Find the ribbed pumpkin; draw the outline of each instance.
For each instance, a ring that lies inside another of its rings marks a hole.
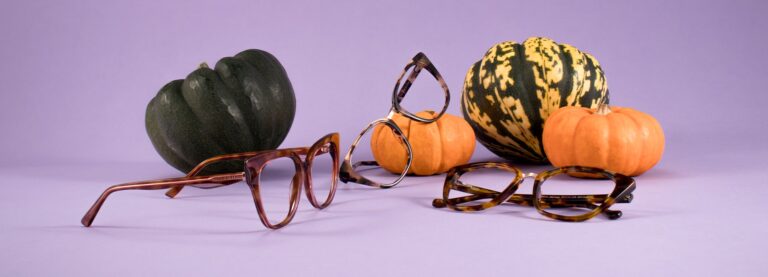
[[[570,45],[557,43],[549,39],[539,37],[526,39],[522,44],[510,41],[499,43],[488,50],[480,61],[476,62],[468,71],[464,84],[461,103],[464,116],[473,128],[480,142],[491,151],[499,156],[507,159],[543,163],[547,160],[541,141],[542,132],[545,121],[553,111],[565,106],[595,107],[602,102],[608,103],[608,88],[602,69],[595,58]]]
[[[183,80],[175,80],[165,85],[149,103],[146,112],[146,129],[154,147],[164,160],[182,172],[187,172],[200,162],[210,157],[222,154],[273,149],[277,148],[286,136],[292,124],[295,113],[295,98],[292,86],[284,68],[274,56],[262,50],[246,50],[232,57],[227,57],[218,61],[213,70],[204,63]],[[217,173],[242,170],[242,162],[227,162],[208,167],[205,173]]]
[[[446,113],[434,123],[422,123],[411,120],[399,114],[395,114],[392,119],[403,132],[412,146],[413,158],[412,164],[408,172],[414,175],[430,175],[442,173],[457,165],[467,163],[473,154],[475,146],[475,136],[469,124],[461,118]],[[392,133],[391,129],[379,125],[374,128],[371,139],[371,147],[375,160],[385,169],[396,174],[400,174],[406,166],[407,154],[399,138]],[[437,113],[431,111],[423,111],[415,114],[420,117],[429,118]]]
[[[558,110],[551,114],[545,125],[543,136],[544,148],[552,164],[558,167],[575,165],[601,168],[630,176],[638,176],[651,168],[661,159],[664,148],[664,136],[662,128],[655,118],[649,115],[630,108],[612,107],[601,105],[597,110],[577,107],[566,107]],[[595,177],[593,176],[579,176],[583,177]]]

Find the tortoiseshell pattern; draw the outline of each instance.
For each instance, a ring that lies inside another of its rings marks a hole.
[[[391,115],[384,119],[379,119],[372,122],[365,128],[355,140],[346,154],[343,162],[339,171],[341,181],[345,183],[351,182],[381,188],[390,188],[398,184],[405,176],[412,163],[412,147],[400,128],[391,120]],[[391,129],[394,134],[398,137],[405,146],[408,154],[407,159],[406,166],[404,170],[396,180],[388,184],[380,184],[361,175],[355,170],[361,166],[378,166],[378,163],[374,161],[361,161],[351,165],[351,160],[352,154],[357,145],[364,135],[378,124],[383,124]]]
[[[187,173],[186,177],[193,177],[203,171],[206,167],[220,162],[238,160],[243,162],[265,151],[257,151],[253,152],[246,152],[222,155],[216,156],[203,161]],[[164,193],[168,197],[173,198],[180,193],[184,186],[175,186]],[[219,183],[207,186],[191,185],[198,188],[207,189],[214,188],[242,181],[242,180],[236,180],[229,183]],[[298,148],[283,149],[294,151],[301,155],[306,155],[307,148],[298,147]]]
[[[612,210],[608,209],[615,203],[630,203],[633,199],[632,193],[636,186],[633,178],[620,174],[596,168],[574,166],[558,168],[537,174],[523,174],[521,170],[508,163],[500,162],[479,162],[453,167],[447,174],[443,189],[442,199],[434,199],[432,205],[437,208],[447,207],[457,211],[467,212],[485,210],[506,202],[535,207],[540,214],[557,220],[578,222],[587,220],[601,213],[605,214],[611,219],[619,219],[622,215],[621,211]],[[575,173],[575,172],[596,174],[612,180],[616,183],[612,193],[608,194],[573,195],[541,195],[541,186],[547,179],[558,174]],[[489,168],[503,170],[514,173],[515,177],[505,189],[500,192],[464,183],[459,179],[463,174],[483,168]],[[551,213],[545,210],[551,208],[569,208],[576,207],[591,209],[591,211],[581,215],[568,216]],[[533,194],[514,194],[524,179],[529,177],[535,177]],[[469,194],[465,196],[453,198],[449,196],[451,189]],[[489,199],[481,204],[460,206],[459,205],[483,199]]]
[[[288,224],[295,215],[298,205],[303,184],[308,199],[314,208],[323,209],[330,205],[333,200],[337,186],[339,162],[339,133],[331,133],[318,140],[310,147],[293,148],[232,154],[213,157],[202,162],[188,173],[186,177],[128,183],[112,186],[105,190],[81,220],[84,226],[89,228],[107,197],[114,192],[124,190],[155,190],[172,188],[165,194],[173,198],[184,186],[194,186],[202,188],[212,188],[231,184],[245,180],[251,191],[260,220],[267,228],[278,229]],[[272,223],[267,216],[262,203],[258,176],[269,161],[282,157],[287,157],[294,161],[295,173],[291,182],[290,209],[285,218],[276,223]],[[314,193],[311,175],[311,170],[315,156],[328,153],[332,158],[333,167],[331,187],[326,199],[321,202]],[[244,167],[244,172],[231,173],[205,176],[196,176],[207,166],[218,161],[245,160]],[[300,157],[305,156],[304,162]],[[200,186],[208,183],[209,186]]]
[[[392,106],[387,117],[375,120],[367,125],[354,141],[346,154],[340,169],[340,180],[345,183],[351,182],[381,188],[390,188],[400,183],[407,173],[410,168],[413,159],[412,148],[410,143],[401,130],[391,118],[396,114],[401,114],[409,119],[424,123],[431,123],[436,121],[444,114],[448,107],[450,100],[450,93],[448,87],[443,78],[429,59],[424,54],[420,52],[412,58],[398,78],[392,94]],[[382,124],[391,129],[395,136],[397,136],[406,148],[407,156],[406,166],[398,178],[393,182],[386,184],[382,184],[364,177],[357,172],[356,168],[360,166],[379,166],[375,161],[366,161],[358,162],[353,165],[351,161],[352,155],[357,145],[364,135],[378,124]],[[445,95],[445,102],[443,108],[437,115],[430,118],[426,118],[420,117],[404,109],[401,104],[408,91],[419,74],[424,68],[438,81]],[[401,87],[401,82],[408,70],[413,67],[413,69]]]

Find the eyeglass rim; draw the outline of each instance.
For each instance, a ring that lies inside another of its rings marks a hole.
[[[520,169],[508,163],[500,162],[476,162],[452,167],[447,173],[443,188],[443,200],[448,208],[458,211],[478,211],[488,209],[498,205],[515,193],[523,179],[524,175]],[[452,204],[450,196],[450,192],[456,188],[459,184],[459,179],[463,174],[485,168],[501,169],[515,173],[515,177],[497,196],[492,198],[488,201],[475,205],[468,205],[460,206]]]
[[[149,180],[125,183],[111,186],[104,190],[81,219],[81,224],[86,227],[90,227],[109,196],[118,191],[131,190],[156,190],[167,189],[166,196],[172,198],[176,196],[182,187],[208,183],[217,184],[221,186],[233,184],[245,180],[247,185],[252,188],[253,176],[252,168],[243,167],[245,171],[210,175],[198,175],[203,168],[217,162],[233,160],[242,160],[246,162],[254,157],[261,157],[262,161],[267,160],[268,156],[278,152],[291,156],[295,166],[299,166],[302,170],[297,170],[292,183],[299,186],[292,198],[299,197],[302,181],[295,178],[304,176],[303,171],[306,166],[298,155],[307,154],[309,148],[303,147],[293,148],[227,154],[211,157],[200,163],[184,177]],[[282,227],[288,223],[292,217],[280,223],[274,225],[260,215],[263,224],[270,229],[276,229]],[[338,147],[338,133],[332,133],[319,140],[331,138]],[[255,203],[260,196],[251,190]],[[254,160],[250,163],[255,166],[258,160]],[[257,212],[262,212],[257,205]],[[338,155],[336,155],[336,161],[338,161]],[[335,165],[334,170],[339,169]],[[298,199],[294,203],[298,204]]]
[[[566,166],[539,173],[536,178],[533,185],[534,205],[539,213],[547,217],[561,221],[574,222],[581,222],[593,218],[607,210],[621,198],[632,193],[636,187],[635,179],[622,174],[599,168],[580,166]],[[546,208],[541,206],[541,187],[545,180],[557,175],[570,173],[584,173],[599,174],[613,181],[615,185],[612,191],[604,201],[594,209],[584,214],[571,216],[552,213],[547,211]],[[618,213],[617,218],[621,216],[621,211]]]
[[[310,167],[318,148],[330,143],[336,149],[332,153],[334,169],[338,169],[338,149],[339,133],[331,133],[324,136],[317,141],[310,147],[294,148],[265,151],[258,154],[250,158],[245,161],[245,180],[252,193],[259,218],[266,227],[272,229],[277,229],[289,224],[297,212],[301,191],[303,186],[310,202],[315,208],[322,209],[331,204],[337,188],[338,176],[338,170],[334,170],[333,175],[334,175],[328,197],[324,203],[320,204],[314,198],[314,191],[311,191],[311,185]],[[290,208],[288,213],[284,219],[277,224],[273,224],[267,216],[261,199],[259,179],[255,177],[260,175],[266,165],[271,161],[282,157],[288,157],[292,159],[296,170],[291,182]],[[302,160],[300,154],[306,153],[306,158]]]
[[[246,161],[245,172],[245,181],[251,191],[256,209],[260,220],[267,228],[274,229],[280,228],[288,224],[293,218],[297,210],[300,199],[301,189],[301,185],[304,181],[305,175],[303,162],[295,151],[279,150],[262,153]],[[290,184],[289,211],[283,219],[272,219],[268,217],[261,194],[261,184],[260,177],[264,168],[272,161],[283,157],[288,157],[293,161],[295,170]],[[280,220],[274,223],[273,220]]]
[[[392,95],[392,108],[394,112],[399,113],[410,119],[423,123],[431,123],[436,121],[444,115],[450,103],[450,93],[447,85],[442,76],[431,61],[427,57],[423,52],[418,52],[405,67],[403,71],[397,79]],[[432,118],[423,118],[405,109],[401,105],[402,101],[421,70],[422,69],[426,69],[439,83],[444,93],[445,101],[443,108],[437,115]],[[402,87],[400,86],[405,75],[411,67],[415,67],[407,79],[403,83]]]
[[[568,221],[583,221],[591,218],[603,212],[611,212],[617,218],[621,216],[621,211],[616,211],[608,210],[618,199],[622,199],[622,203],[629,203],[632,199],[632,193],[636,187],[634,179],[625,175],[598,168],[578,166],[566,166],[538,173],[534,181],[533,205],[541,214],[557,220]],[[506,162],[477,162],[456,166],[448,171],[444,185],[442,199],[436,199],[432,206],[439,207],[447,207],[453,210],[466,212],[467,211],[477,211],[487,209],[498,205],[505,202],[514,195],[515,191],[524,178],[523,173],[518,168],[511,164]],[[542,198],[540,190],[541,184],[548,178],[563,173],[572,172],[570,171],[579,172],[608,174],[615,183],[614,189],[599,206],[587,215],[570,216],[566,216],[554,214],[544,211],[539,204]],[[482,168],[500,168],[512,171],[517,172],[515,180],[506,188],[488,201],[478,205],[473,205],[459,206],[453,203],[449,195],[451,191],[456,185],[461,175]],[[536,195],[536,186],[540,189]],[[438,204],[437,200],[442,200]]]
[[[332,133],[325,136],[313,144],[308,151],[305,161],[306,170],[305,175],[305,189],[306,195],[310,202],[315,208],[322,209],[326,208],[332,203],[337,189],[339,177],[339,157],[340,153],[339,148],[339,143],[340,137],[338,133]],[[313,162],[319,150],[327,144],[331,148],[329,152],[332,158],[331,186],[325,200],[322,204],[318,202],[317,196],[313,188],[312,175]]]
[[[403,132],[392,119],[386,118],[380,118],[369,123],[355,139],[347,152],[342,162],[339,172],[339,180],[345,183],[351,182],[383,189],[391,188],[399,184],[404,179],[411,167],[413,160],[413,154],[412,147],[408,139]],[[384,184],[371,180],[356,171],[354,166],[351,161],[353,153],[363,136],[368,132],[373,130],[375,126],[381,124],[382,124],[391,129],[394,133],[406,146],[407,157],[406,166],[397,179],[392,182]]]
[[[427,57],[423,52],[418,52],[405,67],[397,79],[392,95],[392,104],[390,111],[386,118],[378,119],[371,122],[367,125],[354,141],[347,152],[339,170],[339,179],[345,183],[352,182],[379,188],[391,188],[399,184],[404,179],[411,167],[413,158],[413,153],[411,145],[408,139],[397,125],[392,119],[394,113],[398,113],[412,120],[423,123],[432,123],[437,121],[446,111],[450,102],[450,92],[442,76],[431,61]],[[390,127],[406,146],[408,158],[404,170],[396,180],[390,183],[384,184],[371,180],[360,174],[355,170],[355,166],[351,162],[351,157],[361,138],[376,125],[382,123]],[[440,84],[445,94],[445,102],[443,108],[437,115],[430,118],[426,118],[420,117],[404,109],[400,104],[407,93],[411,85],[422,69],[426,69]],[[400,86],[404,76],[411,67],[416,67],[405,81],[402,87]]]

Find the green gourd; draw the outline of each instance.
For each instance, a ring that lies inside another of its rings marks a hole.
[[[511,160],[543,163],[547,161],[542,142],[542,134],[545,121],[550,114],[561,107],[568,106],[595,108],[601,103],[608,103],[608,88],[602,68],[594,57],[570,45],[557,43],[548,38],[534,37],[519,43],[511,41],[499,43],[490,48],[481,59],[470,68],[466,76],[463,89],[461,104],[464,117],[472,126],[478,140],[487,148],[498,156]]]
[[[294,118],[296,105],[294,91],[284,68],[274,56],[265,51],[251,49],[239,53],[233,57],[226,57],[218,61],[212,70],[204,63],[182,80],[174,80],[164,86],[148,104],[145,118],[146,130],[155,149],[166,162],[182,172],[186,172],[205,159],[218,155],[233,153],[276,149],[282,142],[288,133]],[[209,174],[238,171],[242,171],[242,161],[231,161],[212,165],[203,172]]]

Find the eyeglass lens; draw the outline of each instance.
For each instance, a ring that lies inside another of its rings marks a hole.
[[[615,186],[615,182],[611,179],[583,179],[573,178],[564,173],[548,177],[540,186],[542,198],[550,197],[553,201],[552,204],[542,206],[544,211],[557,215],[568,216],[580,216],[591,212],[600,207],[604,198],[614,190]],[[558,204],[555,199],[563,197],[572,203],[567,205]]]
[[[407,84],[408,77],[417,76],[413,74],[416,70],[420,71],[417,78],[411,80],[410,88],[408,88],[406,95],[401,99],[400,104],[401,108],[419,117],[430,119],[434,118],[442,110],[445,105],[445,93],[440,84],[426,69],[420,69],[416,66],[411,66],[403,76],[401,80],[401,89],[397,91],[399,94],[403,86]],[[424,114],[416,114],[423,111],[433,111],[434,115]]]
[[[258,176],[259,180],[259,192],[261,203],[268,220],[272,224],[277,224],[283,221],[289,214],[291,206],[291,196],[294,189],[299,187],[291,183],[296,173],[294,161],[289,157],[281,157],[268,161]]]
[[[403,142],[403,138],[395,134],[395,132],[390,126],[383,123],[379,123],[363,135],[358,143],[358,147],[368,147],[371,149],[370,153],[363,151],[356,152],[352,160],[352,164],[359,164],[360,161],[379,161],[378,166],[360,165],[355,169],[357,173],[379,184],[389,184],[395,182],[400,176],[391,172],[401,173],[408,161],[408,152],[406,144]],[[398,121],[405,121],[404,117],[395,120]]]
[[[320,206],[330,198],[331,194],[332,185],[336,176],[334,173],[337,169],[334,165],[333,161],[333,157],[330,152],[332,148],[330,143],[328,143],[322,147],[317,149],[314,153],[310,153],[313,157],[311,167],[307,169],[309,174],[311,177],[311,191]]]
[[[459,201],[456,206],[471,206],[480,205],[484,203],[489,202],[500,193],[504,191],[516,178],[517,172],[500,168],[474,168],[472,171],[466,172],[460,176],[458,180],[459,187],[463,185],[470,188],[471,191],[464,192],[459,190],[463,188],[451,189],[449,193],[449,198],[470,197],[465,199],[472,201]]]

